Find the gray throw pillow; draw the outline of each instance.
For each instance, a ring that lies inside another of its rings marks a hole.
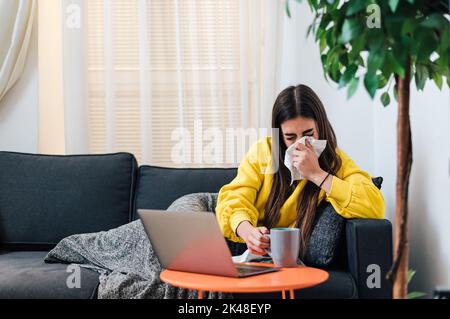
[[[190,212],[215,212],[215,208],[217,201],[217,193],[191,193],[193,194],[188,194],[181,197],[175,200],[167,209],[167,211],[181,212],[185,211]]]
[[[215,208],[217,203],[218,193],[191,193],[183,196],[175,200],[167,209],[169,211],[189,211],[210,212],[215,213]],[[247,248],[246,244],[234,242],[227,239],[225,239],[232,255],[235,256],[243,254]]]
[[[317,212],[316,210],[315,224],[312,231],[304,261],[306,265],[317,267],[326,267],[331,265],[335,260],[338,254],[338,248],[341,241],[343,232],[345,227],[345,218],[338,214],[330,203],[323,201],[318,207]],[[380,189],[383,181],[383,177],[376,177],[371,179],[376,187]]]
[[[325,267],[330,265],[334,261],[337,254],[339,244],[345,224],[345,218],[338,214],[330,203],[323,201],[318,207],[316,211],[315,223],[309,240],[307,251],[303,260],[306,265],[316,267]]]

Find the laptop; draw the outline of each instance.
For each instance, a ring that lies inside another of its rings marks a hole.
[[[250,265],[234,263],[229,249],[217,223],[215,215],[209,212],[175,212],[156,210],[145,210],[139,209],[138,213],[155,253],[163,267],[167,269],[196,273],[208,274],[240,278],[277,271],[280,269],[267,266]]]

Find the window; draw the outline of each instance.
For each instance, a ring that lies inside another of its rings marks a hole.
[[[225,159],[219,154],[208,158],[207,146],[198,152],[198,137],[207,144],[209,139],[221,137],[213,132],[220,131],[226,140],[226,128],[247,127],[246,116],[241,105],[240,11],[239,0],[87,0],[89,141],[90,153],[100,153],[118,151],[133,152],[140,163],[164,166],[224,166]],[[185,164],[181,163],[175,146],[179,140],[189,137],[192,149],[188,152],[181,152]]]

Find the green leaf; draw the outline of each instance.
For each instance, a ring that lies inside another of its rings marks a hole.
[[[384,39],[384,34],[382,33],[377,29],[371,29],[369,33],[368,32],[368,37],[369,37],[367,41],[369,49],[373,52],[382,50],[383,49]]]
[[[358,0],[360,1],[352,1],[348,2],[348,5],[346,11],[346,15],[349,16],[350,16],[361,11],[366,8],[367,4],[366,1]]]
[[[313,27],[312,23],[311,25],[308,26],[306,34],[306,37],[309,37],[312,31]]]
[[[310,5],[313,9],[317,11],[318,9],[318,0],[310,0],[308,1]]]
[[[349,62],[348,56],[349,55],[345,53],[345,50],[344,52],[339,54],[339,59],[338,59],[340,63],[344,66],[347,66]]]
[[[359,84],[359,78],[353,78],[350,82],[348,86],[347,97],[347,99],[349,99],[353,96],[357,89]]]
[[[327,28],[331,21],[332,23],[332,18],[331,14],[324,13],[322,16],[321,20],[320,18],[319,28],[324,30],[328,29]]]
[[[337,50],[338,52],[337,47],[333,47],[326,55],[327,56],[326,59],[325,63],[323,63],[324,67],[328,69],[330,68],[330,66],[336,62],[338,57]]]
[[[330,77],[334,82],[339,83],[340,77],[341,77],[340,68],[338,60],[335,60],[331,65],[329,69],[329,73]]]
[[[334,30],[329,30],[328,32],[327,30],[325,37],[326,35],[326,42],[329,47],[332,48],[336,46],[336,43],[335,32],[332,31]]]
[[[399,0],[389,0],[389,6],[392,12],[395,12],[399,3]]]
[[[388,80],[383,74],[379,74],[378,77],[378,89],[380,89],[386,86],[388,82]]]
[[[445,27],[448,22],[443,15],[439,14],[432,14],[424,20],[422,21],[420,25],[427,28],[437,28],[435,29],[445,28]]]
[[[326,31],[324,29],[320,28],[316,30],[315,40],[318,41],[320,39],[325,38],[325,33]],[[314,28],[312,28],[312,31],[314,31]],[[314,25],[309,26],[311,27]]]
[[[426,296],[426,293],[420,292],[410,292],[412,293],[408,293],[406,298],[409,299],[415,299]]]
[[[415,76],[415,80],[416,86],[418,90],[423,90],[425,86],[425,84],[429,77],[429,73],[427,67],[419,64],[420,65],[416,65]]]
[[[328,59],[328,54],[322,54],[321,57],[321,61],[323,66],[325,67],[327,59]]]
[[[321,53],[326,49],[327,45],[326,41],[326,37],[321,37],[319,41],[319,45],[320,53]]]
[[[356,64],[361,66],[364,67],[365,67],[365,63],[363,57],[362,59],[361,55],[358,55],[355,60]]]
[[[402,24],[401,35],[404,35],[412,33],[417,26],[416,21],[416,19],[412,18],[411,18],[404,20],[404,22]]]
[[[407,276],[407,283],[409,284],[414,276],[416,272],[414,269],[408,269]]]
[[[351,44],[351,47],[350,58],[353,59],[358,56],[359,56],[360,52],[363,50],[366,43],[366,37],[363,33],[362,35],[352,40],[350,44]]]
[[[441,35],[441,40],[440,45],[441,43],[441,51],[445,56],[445,53],[448,53],[448,50],[450,46],[450,38],[449,34],[450,30],[450,26],[448,25],[447,25]]]
[[[393,91],[394,98],[396,101],[397,103],[398,101],[398,89],[397,85],[395,85]]]
[[[361,31],[362,27],[359,21],[355,19],[346,19],[343,24],[342,26],[342,30],[338,40],[339,44],[343,44],[347,43],[359,35]]]
[[[364,78],[364,84],[367,91],[371,97],[372,98],[374,97],[378,87],[378,78],[376,74],[375,73],[367,72]]]
[[[437,73],[433,73],[433,76],[432,77],[437,87],[441,90],[442,88],[443,81],[441,75]]]
[[[388,106],[390,103],[390,97],[388,92],[384,92],[381,96],[380,98],[382,103],[384,107]]]
[[[402,43],[404,42],[396,42],[392,47],[392,53],[395,60],[402,67],[403,71],[405,68],[408,56],[407,55],[410,50]]]
[[[449,54],[445,52],[444,53],[440,55],[440,56],[436,61],[436,63],[442,71],[442,73],[447,73],[449,66],[448,67],[449,58]]]
[[[345,71],[341,77],[339,81],[339,88],[341,88],[347,85],[354,77],[358,68],[357,65],[351,64],[351,65],[347,67]]]
[[[290,6],[289,5],[289,0],[285,0],[285,7],[286,13],[289,18],[291,18]]]
[[[394,56],[392,52],[388,52],[386,55],[382,69],[383,74],[387,79],[393,73],[398,75],[403,78],[405,74],[405,70],[404,68],[397,60]]]
[[[375,73],[380,67],[383,64],[385,56],[384,51],[378,51],[374,52],[370,51],[369,54],[367,62],[368,72],[373,73]]]
[[[415,33],[414,38],[412,44],[412,51],[413,55],[417,56],[417,60],[422,61],[428,61],[431,54],[438,46],[440,40],[436,36],[435,32],[422,28]]]

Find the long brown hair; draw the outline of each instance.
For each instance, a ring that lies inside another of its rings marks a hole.
[[[301,116],[306,118],[315,120],[319,135],[319,139],[327,140],[327,144],[325,149],[319,158],[320,167],[325,171],[335,175],[341,165],[341,161],[336,152],[337,143],[334,131],[327,117],[323,104],[313,90],[309,87],[305,85],[289,86],[279,94],[274,104],[272,115],[272,128],[279,129],[278,140],[272,140],[272,148],[279,147],[278,156],[279,169],[274,174],[273,183],[269,197],[265,206],[265,215],[264,224],[269,229],[273,227],[278,223],[280,216],[280,210],[284,203],[294,190],[296,183],[290,188],[290,172],[284,164],[283,165],[286,148],[281,130],[281,124],[286,121]],[[314,224],[320,188],[312,182],[308,181],[301,195],[301,199],[297,208],[297,221],[296,226],[300,228],[301,232],[301,240],[300,251],[302,258],[305,255],[309,240]]]

